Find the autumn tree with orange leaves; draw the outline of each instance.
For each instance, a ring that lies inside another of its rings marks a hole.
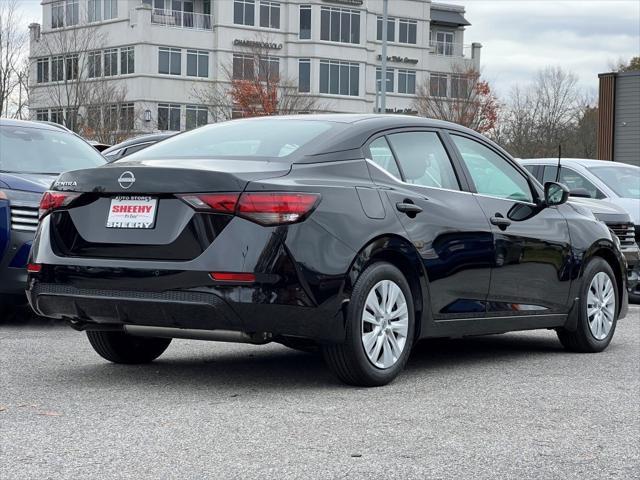
[[[231,118],[294,114],[315,112],[323,110],[317,100],[309,94],[299,92],[297,81],[280,74],[285,60],[277,56],[277,52],[271,47],[275,44],[268,38],[256,38],[240,50],[231,64],[224,67],[225,81],[210,84],[196,89],[192,94],[198,102],[208,106],[211,117],[215,122]]]
[[[463,70],[457,69],[449,76],[434,74],[424,83],[418,86],[414,103],[414,107],[421,116],[453,122],[472,129],[480,133],[486,134],[490,132],[496,127],[499,107],[498,102],[488,82],[480,78],[480,74],[473,69]]]

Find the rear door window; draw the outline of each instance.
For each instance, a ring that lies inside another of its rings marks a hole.
[[[434,187],[453,190],[460,190],[460,188],[454,169],[445,149],[436,132],[404,132],[389,135],[389,140],[401,167],[405,182],[426,187]]]
[[[401,176],[396,161],[385,137],[379,137],[372,142],[369,146],[371,160],[381,168],[400,180]]]

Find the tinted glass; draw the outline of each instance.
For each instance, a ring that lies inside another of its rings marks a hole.
[[[250,120],[232,121],[209,125],[166,140],[133,155],[138,159],[191,158],[229,158],[240,157],[254,160],[285,157],[332,128],[333,124],[329,122],[297,120]]]
[[[383,169],[399,179],[401,178],[397,165],[387,141],[384,137],[380,137],[372,142],[369,147],[371,156],[371,160]]]
[[[451,162],[437,134],[433,132],[410,132],[390,135],[389,140],[398,158],[406,182],[427,187],[435,187],[455,190],[459,190],[459,185]]]
[[[31,173],[43,173],[58,174],[65,171],[95,167],[105,164],[106,160],[92,147],[74,135],[69,133],[42,129],[8,126],[1,126],[0,131],[0,172]]]
[[[601,180],[618,195],[623,198],[631,198],[640,199],[640,168],[633,166],[604,166],[600,167],[592,167],[588,169]]]
[[[531,202],[533,200],[530,188],[526,179],[518,170],[505,159],[487,147],[473,140],[453,134],[451,137],[456,145],[470,173],[478,193],[508,199]]]

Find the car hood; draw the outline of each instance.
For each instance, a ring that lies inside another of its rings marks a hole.
[[[589,210],[600,220],[606,222],[629,222],[630,216],[624,208],[608,201],[589,198],[575,197],[570,197],[568,202],[576,206],[580,206]]]
[[[627,211],[630,216],[635,225],[640,225],[640,199],[626,198],[609,198],[608,201],[622,208]]]
[[[5,173],[0,173],[0,186],[10,189],[30,192],[35,193],[42,193],[50,188],[53,182],[57,178],[57,174],[6,173]]]

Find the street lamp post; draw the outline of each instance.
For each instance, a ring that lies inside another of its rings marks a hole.
[[[381,69],[381,79],[380,83],[381,87],[380,98],[380,113],[386,113],[386,98],[387,76],[387,46],[388,16],[388,0],[383,0],[382,36]]]

